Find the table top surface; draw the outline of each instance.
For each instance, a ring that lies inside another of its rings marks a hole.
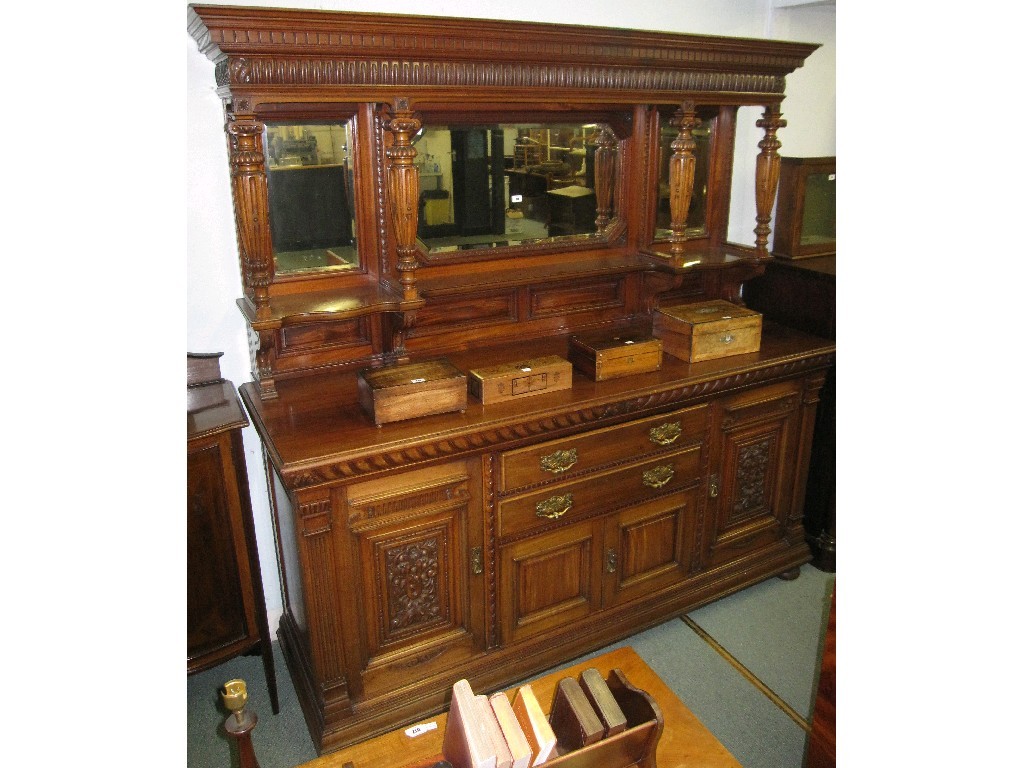
[[[664,720],[664,729],[657,747],[657,767],[665,768],[739,768],[740,764],[639,656],[631,647],[623,647],[593,659],[555,671],[537,679],[528,681],[541,702],[550,701],[559,680],[568,677],[577,677],[585,668],[596,667],[605,678],[612,669],[620,669],[632,685],[650,694],[660,707]],[[299,768],[341,768],[350,762],[354,768],[401,768],[440,754],[447,715],[442,715],[402,728],[302,764]],[[432,723],[437,727],[414,736],[407,735],[406,730],[414,725],[428,725]],[[515,687],[507,692],[514,695]]]

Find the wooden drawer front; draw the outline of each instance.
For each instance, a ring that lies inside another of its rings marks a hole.
[[[569,313],[576,313],[611,308],[621,308],[625,306],[625,285],[624,278],[618,277],[610,280],[592,281],[576,281],[558,285],[529,289],[529,316],[534,319]]]
[[[598,473],[570,483],[561,484],[499,502],[498,509],[498,528],[500,536],[510,536],[542,528],[556,521],[573,520],[639,502],[696,484],[699,480],[701,461],[701,445],[695,445],[682,451],[657,457],[619,469]]]
[[[502,292],[477,294],[469,297],[433,297],[428,300],[425,306],[417,311],[415,324],[410,331],[410,336],[415,337],[512,322],[517,319],[516,291],[511,289]]]
[[[709,411],[706,405],[700,405],[672,413],[649,418],[505,453],[500,458],[501,473],[500,490],[506,492],[556,479],[578,475],[607,465],[634,459],[640,459],[658,452],[681,447],[704,440]]]
[[[514,642],[582,620],[601,608],[601,557],[600,523],[585,522],[503,547],[500,551],[499,576],[502,643]]]

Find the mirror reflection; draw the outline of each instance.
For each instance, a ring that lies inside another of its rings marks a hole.
[[[356,269],[359,265],[356,249],[350,125],[346,124],[305,124],[267,125],[264,138],[266,158],[270,221],[276,274]]]
[[[712,130],[710,122],[706,121],[692,131],[693,138],[696,144],[695,151],[695,167],[694,182],[687,219],[686,233],[689,237],[706,235],[708,183],[710,164],[710,147]],[[657,206],[655,239],[667,239],[671,234],[671,218],[669,188],[669,161],[673,153],[672,144],[679,135],[678,129],[670,125],[666,117],[661,126],[659,145],[658,205]]]
[[[488,126],[425,126],[414,140],[420,176],[418,237],[434,253],[530,243],[556,237],[592,235],[597,232],[598,209],[595,178],[596,141],[606,126],[595,124],[504,124]]]

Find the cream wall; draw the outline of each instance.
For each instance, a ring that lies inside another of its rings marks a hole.
[[[781,108],[790,125],[779,132],[783,154],[808,156],[835,155],[835,5],[815,3],[773,9],[771,0],[733,0],[729,2],[642,0],[594,0],[586,4],[555,4],[547,0],[518,0],[514,3],[481,2],[477,0],[440,0],[426,4],[409,0],[354,0],[350,2],[300,2],[247,0],[240,5],[498,18],[749,37],[766,37],[824,44],[787,82],[787,97]],[[183,16],[181,26],[186,58],[187,133],[186,138],[187,352],[224,352],[221,362],[222,375],[239,385],[251,379],[245,326],[235,302],[242,293],[233,220],[221,105],[215,93],[213,66],[187,34]],[[243,431],[254,515],[271,630],[275,631],[282,609],[270,513],[258,436],[250,426]],[[730,239],[752,244],[754,223],[753,164],[760,135],[753,124],[759,115],[753,110],[742,110],[737,143],[746,153],[736,158]]]

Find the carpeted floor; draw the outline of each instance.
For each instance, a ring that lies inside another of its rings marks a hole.
[[[819,649],[835,576],[804,565],[799,578],[789,582],[773,579],[590,654],[587,658],[626,644],[632,647],[746,768],[797,768],[801,767],[816,689]],[[239,657],[215,668],[188,678],[187,718],[188,768],[226,768],[239,765],[233,746],[222,726],[227,712],[219,702],[218,688],[236,676],[248,681],[251,709],[260,717],[252,738],[261,768],[289,768],[316,756],[277,642],[274,646],[281,711],[276,717],[271,710],[260,656]]]

